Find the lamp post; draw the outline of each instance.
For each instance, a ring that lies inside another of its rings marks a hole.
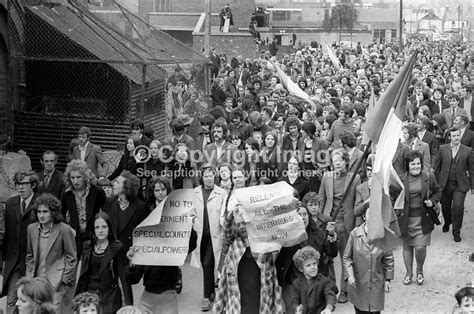
[[[462,33],[461,22],[461,5],[458,5],[458,29],[459,37],[462,43],[463,31]]]
[[[399,28],[399,52],[401,53],[403,50],[403,0],[400,0],[399,7]]]

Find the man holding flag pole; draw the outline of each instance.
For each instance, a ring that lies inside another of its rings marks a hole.
[[[359,161],[349,182],[345,186],[350,187],[357,176],[358,170],[367,156],[372,143],[376,146],[377,152],[374,163],[373,176],[371,186],[371,194],[367,224],[367,236],[370,241],[384,250],[391,250],[401,242],[399,238],[400,232],[396,217],[389,194],[389,184],[398,184],[401,192],[395,203],[395,208],[403,208],[404,193],[403,186],[392,166],[391,162],[396,150],[406,110],[406,104],[408,89],[418,52],[416,50],[409,60],[378,100],[376,105],[369,112],[365,131],[370,139],[363,156]],[[334,222],[348,194],[346,189],[338,206],[332,210],[331,217]]]

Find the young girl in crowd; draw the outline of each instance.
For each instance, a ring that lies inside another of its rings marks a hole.
[[[112,220],[109,215],[101,211],[92,219],[93,227],[89,240],[84,243],[81,258],[81,267],[79,270],[79,278],[76,290],[76,295],[88,292],[99,296],[101,301],[101,312],[105,314],[110,313],[115,313],[122,305],[122,296],[118,281],[119,277],[119,261],[125,258],[125,251],[121,242],[116,239],[113,230]]]

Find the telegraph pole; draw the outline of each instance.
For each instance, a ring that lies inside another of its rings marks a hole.
[[[211,43],[210,45],[211,35],[211,0],[205,0],[205,26],[204,43],[205,53],[206,55],[210,55],[210,51]]]
[[[462,39],[463,33],[462,35],[461,20],[461,5],[458,5],[458,34],[461,41],[462,43]]]
[[[400,0],[399,7],[399,45],[399,52],[402,52],[403,50],[403,0]]]

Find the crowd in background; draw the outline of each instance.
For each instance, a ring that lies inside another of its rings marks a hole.
[[[173,135],[163,141],[153,138],[163,130],[150,130],[138,119],[131,123],[123,154],[114,171],[106,178],[99,170],[106,164],[101,147],[92,143],[96,135],[87,127],[81,127],[70,151],[70,160],[64,173],[56,169],[57,155],[52,151],[43,152],[41,171],[17,173],[14,180],[20,194],[7,200],[4,216],[2,256],[5,263],[2,295],[7,297],[7,310],[34,308],[45,298],[43,312],[67,313],[82,306],[96,306],[104,313],[115,313],[124,305],[136,305],[145,313],[178,313],[177,295],[182,289],[182,274],[177,266],[145,266],[132,264],[132,230],[174,189],[193,188],[196,196],[190,250],[193,266],[203,269],[203,288],[202,311],[256,313],[331,313],[338,303],[352,302],[357,313],[383,311],[385,292],[390,292],[394,266],[393,252],[367,242],[367,220],[375,151],[363,133],[368,112],[414,51],[418,50],[417,62],[412,73],[402,134],[392,164],[405,186],[405,207],[395,209],[403,246],[403,258],[406,271],[402,284],[424,284],[423,267],[440,206],[444,220],[443,233],[452,230],[453,240],[460,243],[466,192],[474,192],[474,106],[471,81],[472,59],[466,46],[458,42],[435,42],[418,39],[409,42],[402,53],[395,45],[375,43],[363,48],[359,43],[354,48],[334,47],[338,65],[316,41],[303,45],[292,55],[278,55],[276,50],[264,52],[254,60],[240,56],[219,56],[214,48],[210,55],[212,83],[210,99],[203,96],[196,87],[203,74],[197,66],[187,78],[179,66],[168,82],[168,99],[173,105],[172,119],[168,125]],[[239,188],[278,182],[283,180],[293,187],[308,237],[304,242],[277,252],[262,254],[253,253],[249,244],[246,227],[235,192]],[[41,291],[51,296],[25,296],[28,285],[48,285]],[[145,289],[138,302],[134,301],[131,287],[142,279]],[[288,77],[312,100],[302,100],[286,82]],[[339,255],[343,268],[334,270],[334,259]],[[280,67],[287,77],[276,74],[275,66]],[[49,279],[31,282],[36,277]],[[336,271],[341,279],[336,283]]]

